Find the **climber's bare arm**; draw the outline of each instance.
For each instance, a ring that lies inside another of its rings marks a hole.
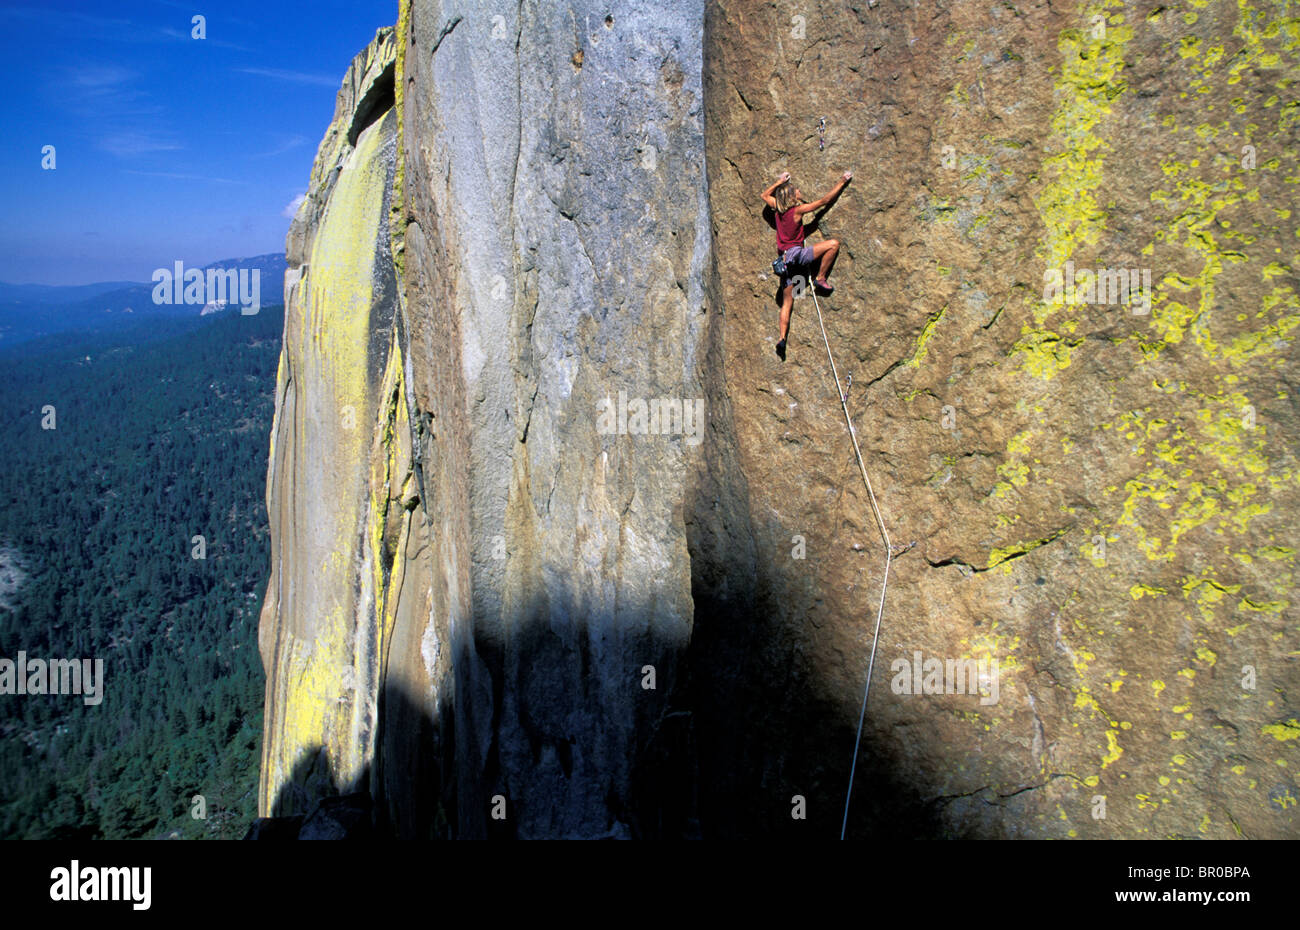
[[[815,201],[799,205],[795,207],[796,214],[801,216],[807,213],[816,211],[828,206],[836,200],[852,178],[852,172],[845,172],[840,179],[828,194]]]
[[[778,206],[772,192],[789,178],[789,173],[785,172],[767,189],[763,192],[762,197],[766,204],[775,210]]]

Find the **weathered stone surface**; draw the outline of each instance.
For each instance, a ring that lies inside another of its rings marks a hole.
[[[702,6],[630,10],[616,23],[605,7],[558,11],[542,7],[494,20],[472,5],[418,3],[403,12],[398,74],[404,179],[393,224],[404,274],[396,395],[419,415],[397,424],[370,401],[390,397],[377,354],[358,424],[380,423],[370,462],[405,462],[389,445],[411,441],[415,487],[410,528],[389,532],[405,556],[382,581],[351,566],[389,548],[372,544],[375,503],[357,497],[366,456],[342,445],[349,483],[320,496],[359,541],[315,580],[314,597],[346,607],[337,626],[321,603],[296,607],[268,598],[264,634],[283,641],[269,657],[268,756],[276,767],[264,766],[263,804],[286,792],[302,806],[327,786],[304,783],[290,768],[319,745],[334,790],[360,786],[365,768],[396,831],[420,835],[452,828],[457,835],[630,835],[632,769],[666,710],[677,655],[689,639],[692,607],[685,521],[702,421],[692,435],[605,435],[599,429],[600,402],[624,393],[702,405],[696,351],[704,322],[702,274],[709,261],[700,83]],[[325,680],[300,703],[325,719],[296,720],[297,652],[354,668],[355,691],[343,690],[350,716],[337,714]],[[282,508],[305,493],[286,476],[339,459],[327,434],[298,465],[287,451],[275,453],[270,498]],[[281,573],[337,539],[280,517]],[[342,197],[358,198],[340,182],[322,201],[320,242]],[[351,119],[342,105],[322,150],[337,144]],[[303,394],[324,395],[329,372],[296,382]],[[494,795],[506,797],[510,816],[498,826],[489,816]],[[308,337],[293,310],[286,329],[295,343]],[[355,336],[325,329],[325,340],[355,345]],[[655,665],[655,689],[642,688],[646,665]],[[431,797],[443,807],[411,815]],[[439,747],[455,731],[455,756]],[[373,73],[374,48],[358,59]],[[559,54],[563,68],[538,69]],[[349,296],[331,292],[326,309]]]
[[[797,300],[787,362],[775,358],[776,303],[760,191],[787,168],[811,200],[847,168],[857,177],[822,225],[845,244],[822,312],[841,373],[855,376],[848,402],[893,542],[917,544],[894,561],[849,826],[852,836],[1296,836],[1294,549],[1287,531],[1298,511],[1292,334],[1297,323],[1296,64],[1300,25],[1280,4],[818,4],[806,10],[733,2],[527,4],[498,12],[476,4],[414,0],[352,65],[289,242],[286,331],[268,489],[275,550],[261,636],[269,676],[261,813],[303,814],[326,795],[367,792],[382,831],[405,836],[838,836],[884,556],[846,432],[811,299]],[[1044,300],[1044,271],[1065,266],[1151,269],[1151,310]],[[969,694],[894,694],[891,664],[919,653],[943,660],[991,658],[1000,666],[997,704]],[[661,435],[603,429],[601,402],[624,397],[703,402],[707,428]]]
[[[396,415],[393,383],[401,355],[393,350],[397,293],[388,233],[387,210],[396,162],[395,113],[358,127],[344,100],[369,99],[361,76],[382,81],[377,55],[395,59],[391,31],[385,31],[355,60],[341,95],[337,124],[326,137],[329,159],[318,158],[312,192],[302,205],[289,237],[285,291],[287,345],[281,357],[268,484],[268,508],[272,532],[272,569],[260,630],[260,648],[269,673],[260,810],[269,815],[301,813],[318,793],[350,792],[365,786],[366,768],[374,752],[383,652],[389,625],[384,615],[393,548],[402,528],[386,518],[403,492],[388,457],[401,457],[400,445],[383,440]],[[357,129],[354,148],[344,126]]]
[[[649,6],[595,4],[531,5],[494,17],[467,3],[415,3],[404,82],[406,321],[415,406],[427,414],[418,440],[425,472],[436,545],[435,613],[444,616],[455,679],[458,835],[477,836],[492,828],[488,799],[500,793],[512,806],[502,829],[517,836],[626,834],[631,770],[665,705],[673,681],[674,656],[689,639],[692,610],[684,505],[698,449],[679,436],[603,436],[598,429],[598,404],[622,390],[633,396],[701,399],[696,353],[704,318],[701,277],[709,257],[701,115],[699,2]],[[641,668],[656,665],[658,691],[641,689]]]
[[[709,7],[706,100],[711,195],[725,319],[723,358],[764,581],[759,610],[776,629],[744,676],[787,680],[793,700],[768,699],[762,735],[741,734],[729,755],[771,774],[752,791],[803,792],[826,830],[838,826],[849,746],[842,720],[855,721],[882,567],[881,547],[835,397],[811,299],[797,301],[787,364],[775,359],[775,283],[761,275],[773,249],[758,194],[780,170],[791,170],[811,200],[845,168],[857,175],[824,224],[843,244],[834,296],[823,303],[831,347],[854,382],[849,402],[894,542],[919,544],[894,562],[863,756],[880,788],[858,787],[850,830],[879,832],[909,804],[918,831],[956,836],[1295,836],[1296,814],[1269,794],[1296,781],[1294,625],[1295,397],[1291,332],[1296,323],[1296,107],[1285,102],[1296,77],[1297,24],[1281,4],[824,4],[807,10],[803,28],[782,8],[719,1]],[[987,708],[971,697],[893,695],[889,663],[917,652],[941,658],[992,656],[1001,663],[1000,700]],[[1082,268],[1151,268],[1154,298],[1147,317],[1117,306],[1044,304],[1044,271],[1070,260]],[[807,538],[807,559],[791,559],[794,534]],[[1243,665],[1259,673],[1255,690],[1242,688]],[[1259,150],[1254,170],[1241,164],[1247,142]],[[1106,819],[1093,818],[1095,796],[1106,797]]]

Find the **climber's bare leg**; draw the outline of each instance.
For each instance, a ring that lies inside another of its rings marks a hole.
[[[787,283],[783,289],[779,321],[779,339],[776,352],[783,361],[785,357],[785,345],[788,334],[789,324],[793,305],[794,291],[793,283]]]
[[[787,338],[791,313],[793,304],[794,288],[793,283],[787,283],[783,291],[779,322],[779,342],[785,342]]]
[[[837,239],[827,239],[813,245],[814,258],[820,261],[818,281],[826,281],[837,258],[840,244]]]

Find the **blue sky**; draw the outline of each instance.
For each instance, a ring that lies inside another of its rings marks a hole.
[[[56,0],[0,0],[0,56],[5,92],[0,98],[0,218],[0,282],[74,284],[116,280],[148,281],[154,269],[179,261],[198,266],[222,259],[282,251],[289,220],[285,209],[305,190],[315,152],[332,115],[335,97],[347,65],[381,27],[396,22],[397,0],[340,0],[184,3],[173,0],[125,0],[97,3]],[[192,39],[192,16],[205,16],[206,39]],[[55,170],[42,169],[42,150],[55,145]]]

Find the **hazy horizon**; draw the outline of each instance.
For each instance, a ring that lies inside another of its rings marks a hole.
[[[15,287],[80,288],[108,285],[133,286],[149,285],[154,283],[151,279],[152,271],[160,267],[171,268],[171,263],[160,265],[155,263],[150,270],[150,274],[137,279],[107,279],[63,284],[44,281],[18,280],[8,280],[0,279],[0,286]],[[228,255],[201,263],[195,262],[184,262],[185,267],[203,268],[215,264],[234,261],[245,261],[273,256],[285,256],[284,250],[282,246],[279,250],[242,255]]]

